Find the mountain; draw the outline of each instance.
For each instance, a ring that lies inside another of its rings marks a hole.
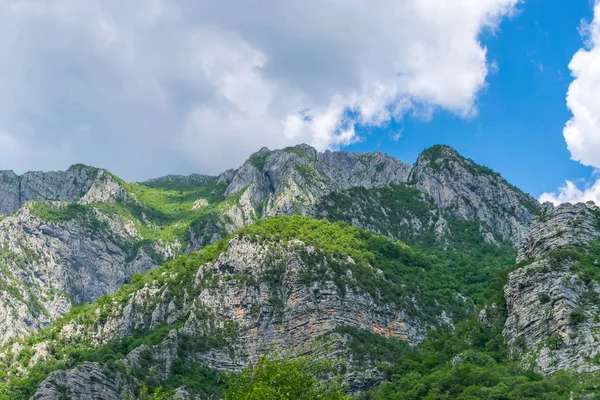
[[[597,309],[600,212],[592,205],[543,206],[492,171],[440,144],[424,151],[413,166],[381,153],[318,152],[306,144],[280,150],[261,149],[237,169],[214,175],[168,176],[131,184],[102,169],[76,166],[63,173],[34,173],[35,180],[4,172],[15,181],[1,193],[0,204],[7,204],[0,228],[0,399],[119,398],[222,398],[226,378],[253,364],[266,352],[291,357],[307,353],[330,360],[343,375],[344,391],[363,398],[481,398],[531,398],[557,392],[556,399],[593,393],[597,368]]]
[[[29,338],[26,346],[6,347],[3,369],[15,371],[4,392],[16,399],[19,386],[36,387],[40,376],[64,367],[70,368],[69,376],[78,376],[92,367],[83,361],[101,363],[93,365],[123,384],[110,395],[116,398],[134,391],[144,382],[155,381],[165,386],[189,385],[198,369],[209,368],[235,371],[256,360],[259,354],[270,349],[285,349],[299,353],[331,345],[346,370],[353,372],[347,383],[354,390],[363,390],[382,380],[384,375],[372,369],[378,360],[355,360],[347,344],[355,335],[368,334],[414,343],[421,341],[427,330],[443,324],[459,321],[475,310],[468,296],[479,288],[468,279],[476,274],[478,265],[462,266],[411,248],[403,244],[342,223],[334,223],[297,216],[289,217],[279,216],[260,221],[238,232],[234,236],[164,265],[143,275],[136,275],[130,284],[123,285],[113,296],[104,296],[94,303],[74,309],[51,327]],[[49,374],[36,398],[55,398],[62,372]],[[153,371],[149,376],[139,371]],[[499,261],[488,256],[488,262]]]
[[[476,221],[467,228],[479,231],[484,239],[493,243],[514,243],[520,231],[530,223],[539,206],[533,199],[512,187],[495,173],[476,178],[478,170],[472,162],[461,157],[448,147],[438,146],[424,152],[415,168],[382,153],[318,152],[309,146],[302,145],[272,152],[264,148],[250,157],[240,169],[227,171],[217,177],[199,175],[162,177],[142,183],[127,183],[105,170],[77,165],[65,172],[27,173],[20,178],[8,171],[2,175],[16,177],[0,203],[19,205],[28,199],[16,213],[4,217],[0,222],[0,259],[5,260],[0,284],[7,289],[0,299],[0,316],[8,328],[0,334],[0,343],[50,325],[52,321],[66,313],[73,304],[96,300],[102,295],[112,293],[136,273],[143,273],[177,256],[200,249],[264,217],[297,214],[340,220],[412,244],[437,244],[442,248],[459,241],[466,229],[465,221]],[[351,215],[339,213],[342,197],[354,196],[361,192],[362,202],[350,200],[354,208]],[[492,217],[484,204],[493,204],[503,210],[514,209],[517,214]],[[466,212],[464,204],[484,205],[482,213]],[[431,163],[431,153],[437,154],[438,168],[422,167]],[[441,201],[435,193],[455,193]],[[449,178],[457,171],[457,180]]]
[[[543,213],[519,248],[518,260],[522,265],[509,275],[508,283],[504,290],[507,303],[507,318],[504,333],[511,351],[526,359],[530,366],[547,374],[561,370],[600,371],[599,307],[600,303],[600,269],[597,264],[600,254],[600,210],[592,203],[575,205],[565,204]]]
[[[359,188],[369,197],[374,189],[401,185],[414,188],[421,192],[425,203],[432,201],[435,207],[463,220],[482,221],[482,233],[491,241],[507,241],[515,245],[523,238],[540,208],[536,200],[506,182],[500,175],[465,158],[449,147],[438,145],[423,152],[414,167],[381,153],[348,153],[327,151],[321,154],[306,144],[286,149],[271,151],[265,148],[252,155],[241,168],[228,174],[233,175],[225,194],[239,194],[239,204],[226,214],[238,227],[252,222],[263,216],[300,214],[309,216],[316,205],[326,200],[325,196]],[[444,221],[435,220],[433,224],[444,225]],[[429,221],[419,221],[430,225]]]

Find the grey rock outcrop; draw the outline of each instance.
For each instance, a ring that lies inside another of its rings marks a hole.
[[[593,371],[600,370],[600,365],[590,362],[600,351],[600,337],[598,333],[600,325],[594,317],[599,312],[597,300],[600,295],[600,286],[596,283],[586,284],[574,273],[570,271],[570,263],[555,266],[549,260],[539,260],[510,274],[508,284],[505,289],[508,315],[505,326],[504,334],[510,349],[524,359],[529,366],[547,374],[560,370]]]
[[[580,203],[574,204],[566,203],[554,208],[543,212],[536,223],[532,226],[527,237],[520,243],[517,262],[529,259],[538,259],[557,249],[580,244],[584,244],[592,240],[600,240],[600,212],[593,203]]]
[[[102,295],[113,293],[136,272],[142,273],[157,266],[162,260],[156,260],[150,257],[143,247],[135,247],[139,234],[133,224],[127,223],[109,214],[105,214],[96,209],[92,209],[75,218],[50,223],[35,214],[35,205],[31,203],[21,208],[16,214],[0,221],[0,257],[2,264],[0,271],[0,284],[3,289],[0,295],[0,344],[13,337],[21,338],[30,332],[46,327],[55,319],[65,314],[71,307],[71,301],[78,303],[95,300]],[[155,246],[153,253],[168,256],[160,246]],[[67,207],[62,203],[54,203],[51,207]]]
[[[446,146],[434,146],[420,155],[411,173],[410,182],[433,198],[435,204],[461,218],[468,220],[475,220],[484,222],[492,232],[502,239],[516,245],[527,235],[528,231],[536,216],[541,210],[539,203],[532,197],[525,194],[505,181],[501,176],[488,169],[460,156],[455,150]]]
[[[320,153],[308,145],[301,145],[281,150],[270,151],[265,148],[254,154],[250,158],[241,168],[236,171],[227,189],[226,194],[234,194],[246,189],[252,192],[250,204],[256,209],[264,207],[261,212],[266,215],[301,213],[306,214],[318,198],[333,191],[356,187],[377,187],[406,182],[411,169],[410,165],[379,152],[369,153],[326,152]]]
[[[504,291],[507,307],[507,317],[504,330],[504,335],[512,352],[521,357],[526,365],[546,374],[554,373],[558,370],[591,371],[600,370],[600,365],[592,360],[600,353],[600,322],[598,322],[600,293],[600,283],[582,276],[577,266],[577,260],[567,254],[560,257],[554,257],[552,251],[559,249],[571,249],[573,253],[585,254],[587,243],[600,240],[600,229],[597,210],[593,204],[564,204],[554,208],[548,209],[543,213],[519,248],[518,261],[531,262],[511,273]]]
[[[95,363],[85,363],[80,366],[68,371],[60,370],[52,373],[43,381],[31,400],[60,400],[64,399],[79,400],[99,399],[106,400],[120,400],[127,396],[130,398],[134,398],[133,392],[128,389],[131,385],[127,384],[119,375],[109,372],[107,368]]]
[[[103,174],[102,170],[81,165],[71,166],[67,171],[49,172],[28,172],[21,176],[16,175],[13,171],[0,171],[0,215],[13,213],[20,207],[30,200],[79,201],[89,190],[99,174]]]

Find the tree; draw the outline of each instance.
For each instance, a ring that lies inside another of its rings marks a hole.
[[[247,367],[241,374],[230,379],[224,400],[346,400],[350,399],[341,392],[338,377],[332,377],[332,369],[329,363],[323,360],[318,360],[308,357],[286,358],[262,356],[255,365]]]

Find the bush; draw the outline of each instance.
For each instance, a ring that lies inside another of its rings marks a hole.
[[[333,369],[327,361],[318,361],[313,358],[303,357],[293,358],[286,358],[262,356],[255,365],[246,368],[241,375],[233,377],[228,384],[228,388],[225,394],[225,400],[347,400],[351,399],[343,394],[337,379],[331,379]]]

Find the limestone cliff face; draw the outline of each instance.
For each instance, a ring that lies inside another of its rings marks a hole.
[[[12,216],[0,221],[0,284],[3,288],[0,297],[0,344],[13,337],[22,338],[30,332],[50,325],[53,320],[65,314],[71,307],[72,302],[79,303],[94,300],[104,294],[111,294],[137,272],[142,273],[156,266],[163,258],[168,258],[167,250],[158,245],[151,247],[153,259],[148,252],[148,247],[135,247],[139,235],[135,226],[96,209],[83,212],[75,218],[61,221],[47,221],[36,213],[36,204],[29,203]],[[47,203],[48,210],[64,210],[68,206],[63,203]]]
[[[502,239],[517,245],[526,236],[529,229],[540,209],[538,202],[532,197],[525,194],[508,183],[499,175],[488,169],[458,155],[455,150],[445,146],[435,146],[422,153],[418,159],[414,168],[411,173],[410,182],[422,191],[428,194],[438,206],[461,218],[468,220],[475,220],[484,222],[492,232]]]
[[[481,235],[489,241],[504,241],[516,246],[523,239],[541,208],[537,201],[509,184],[497,174],[492,171],[458,155],[453,149],[445,146],[436,146],[422,153],[414,167],[381,153],[318,152],[310,146],[302,145],[286,149],[271,151],[265,148],[256,153],[239,169],[222,174],[220,181],[228,183],[227,195],[237,194],[239,198],[225,214],[227,221],[223,220],[218,224],[222,231],[228,226],[235,230],[266,216],[299,214],[324,216],[320,210],[315,210],[328,194],[342,192],[354,188],[373,189],[373,196],[377,195],[376,189],[393,185],[405,185],[419,190],[425,195],[424,203],[432,200],[436,209],[464,220],[482,222]],[[424,218],[420,225],[425,224],[427,234],[434,228],[439,233],[444,230],[444,220],[435,216]],[[407,224],[416,225],[418,219],[408,215]],[[206,239],[207,233],[196,232],[196,236]],[[359,226],[368,227],[375,224],[364,223]],[[374,197],[371,202],[378,203],[378,199]]]
[[[600,219],[594,204],[565,204],[545,211],[520,246],[518,260],[534,260],[531,264],[522,267],[510,274],[508,283],[504,290],[508,315],[505,326],[504,334],[513,353],[520,356],[526,364],[546,373],[552,373],[558,370],[594,371],[600,369],[600,365],[594,360],[600,352],[600,324],[598,318],[599,312],[600,284],[595,280],[588,277],[582,263],[599,263],[587,245],[600,238]],[[560,249],[571,249],[566,253],[555,253]]]
[[[255,359],[258,351],[276,346],[282,349],[297,349],[338,326],[351,326],[415,342],[420,341],[427,328],[426,324],[408,316],[405,311],[391,304],[383,304],[371,295],[355,288],[356,280],[349,269],[353,259],[337,260],[348,267],[346,273],[334,272],[327,259],[314,249],[299,241],[284,245],[274,242],[259,243],[247,238],[237,237],[231,240],[227,251],[220,255],[217,260],[201,266],[189,291],[177,291],[169,285],[149,285],[139,291],[103,325],[97,326],[94,335],[104,341],[126,336],[134,332],[171,324],[187,315],[181,332],[193,334],[201,332],[206,318],[202,315],[207,312],[218,321],[218,326],[230,321],[237,326],[236,343],[236,355],[229,362],[242,362]],[[192,292],[197,294],[190,298]]]
[[[40,386],[37,392],[31,398],[31,400],[83,399],[120,400],[124,398],[134,398],[134,393],[129,389],[130,385],[117,375],[107,370],[107,368],[95,363],[86,363],[70,371],[57,371],[49,375]]]
[[[599,220],[594,203],[585,203],[572,204],[567,203],[555,208],[546,209],[539,217],[537,222],[533,225],[524,240],[520,243],[517,262],[524,261],[528,259],[538,259],[544,257],[554,250],[571,246],[585,244],[593,240],[600,240],[600,231]]]
[[[0,214],[10,214],[16,211],[29,200],[79,201],[88,191],[99,175],[104,173],[101,169],[79,165],[74,165],[66,171],[50,172],[28,172],[21,176],[16,175],[13,171],[0,171]]]
[[[189,282],[183,281],[175,285],[166,274],[164,282],[154,281],[137,290],[126,302],[112,305],[109,315],[103,314],[100,307],[97,312],[100,317],[91,325],[74,322],[63,324],[58,336],[92,345],[103,343],[162,326],[174,326],[167,337],[156,345],[136,348],[122,362],[126,369],[134,370],[142,365],[158,378],[172,375],[175,359],[183,363],[205,365],[222,370],[238,370],[266,351],[302,353],[319,351],[323,337],[342,326],[360,328],[388,337],[398,337],[416,344],[431,325],[417,316],[412,316],[399,305],[384,302],[379,298],[360,289],[351,271],[354,261],[349,259],[332,260],[299,240],[284,244],[277,242],[261,242],[245,237],[236,237],[216,260],[202,265]],[[91,387],[89,367],[79,368],[72,372],[51,374],[40,387],[37,396],[48,393],[68,376],[81,375],[83,390]],[[352,375],[359,385],[373,385],[380,379],[356,370]],[[327,355],[334,358],[342,356],[343,340],[337,340],[338,351]],[[115,387],[128,377],[110,378],[108,386]],[[45,352],[41,351],[33,359],[43,361]],[[38,348],[53,347],[52,341],[41,344]],[[381,274],[374,268],[371,274]]]
[[[265,148],[254,154],[250,158],[242,167],[235,172],[227,189],[227,194],[234,194],[244,191],[249,193],[247,218],[255,218],[259,215],[290,215],[294,213],[306,214],[317,199],[328,193],[352,187],[377,187],[397,183],[406,182],[411,168],[410,165],[379,152],[373,153],[318,152],[310,146],[302,145],[291,148],[271,151]]]

